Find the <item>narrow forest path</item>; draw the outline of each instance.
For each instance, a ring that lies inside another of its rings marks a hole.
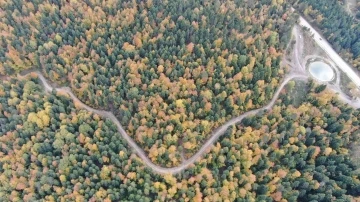
[[[252,116],[263,110],[268,110],[272,108],[279,96],[281,92],[288,82],[294,79],[305,80],[309,78],[308,74],[304,71],[305,69],[301,63],[299,55],[302,49],[301,46],[303,42],[299,36],[299,34],[295,27],[293,33],[296,39],[296,43],[294,52],[293,57],[295,57],[295,64],[285,61],[292,67],[292,71],[285,77],[283,81],[279,86],[273,97],[269,103],[264,107],[246,112],[239,116],[231,119],[218,128],[213,131],[210,137],[194,155],[188,159],[184,160],[179,166],[173,167],[162,167],[153,163],[147,156],[143,149],[140,148],[135,142],[127,133],[121,124],[112,112],[100,110],[95,109],[85,104],[81,101],[74,95],[69,87],[54,88],[51,86],[40,72],[32,72],[36,73],[43,85],[46,91],[49,92],[55,91],[68,94],[74,102],[76,102],[78,106],[86,110],[99,115],[104,118],[108,118],[116,125],[119,132],[123,138],[127,141],[130,146],[138,155],[143,161],[145,165],[151,168],[155,172],[162,174],[174,174],[178,173],[182,171],[195,162],[209,149],[220,136],[224,134],[227,129],[231,126],[242,121],[246,117]],[[18,76],[20,79],[31,73],[29,73],[24,76]],[[360,107],[356,105],[351,105],[354,107]],[[349,102],[350,105],[353,102]],[[342,96],[340,93],[340,97]]]
[[[121,135],[135,151],[138,155],[148,167],[152,168],[156,172],[162,174],[173,174],[178,173],[185,169],[192,164],[202,156],[214,143],[220,136],[224,134],[228,127],[240,122],[246,117],[254,115],[259,112],[263,110],[268,110],[274,105],[282,90],[289,81],[293,79],[300,79],[304,80],[308,78],[307,76],[303,75],[290,74],[286,77],[277,90],[274,95],[271,101],[265,106],[261,108],[252,110],[245,113],[228,121],[223,125],[213,131],[210,137],[194,155],[190,158],[185,160],[178,166],[169,168],[160,166],[155,164],[149,159],[145,153],[135,142],[127,133],[121,124],[112,112],[100,110],[95,109],[85,104],[78,99],[72,92],[69,87],[54,88],[50,85],[42,74],[42,73],[36,71],[36,73],[42,83],[44,87],[47,92],[51,92],[54,90],[61,93],[65,93],[69,95],[72,99],[79,107],[96,114],[100,115],[101,117],[110,119],[117,127],[118,130]]]

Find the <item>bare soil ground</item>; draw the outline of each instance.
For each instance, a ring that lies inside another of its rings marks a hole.
[[[346,11],[351,15],[354,16],[354,17],[358,22],[360,19],[356,17],[357,13],[360,12],[357,7],[357,6],[360,1],[360,0],[348,0],[344,1],[346,2],[344,6],[345,6]]]

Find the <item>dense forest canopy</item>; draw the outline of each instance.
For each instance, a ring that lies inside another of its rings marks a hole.
[[[1,36],[0,69],[8,75],[27,68],[39,68],[52,81],[62,85],[70,85],[75,94],[85,103],[94,107],[114,111],[133,139],[149,153],[159,153],[151,159],[158,164],[170,166],[179,164],[182,155],[191,156],[208,137],[210,131],[232,117],[265,104],[272,96],[285,71],[280,65],[283,50],[290,38],[291,28],[295,20],[290,13],[290,6],[283,0],[243,1],[150,1],[96,1],[8,1],[1,4],[5,11],[0,25],[7,34]]]
[[[195,153],[213,130],[232,117],[267,104],[287,71],[281,63],[295,19],[288,0],[247,1],[243,0],[206,0],[196,1],[172,0],[92,1],[60,0],[30,1],[20,0],[0,1],[0,79],[0,99],[0,201],[244,201],[349,201],[359,199],[360,193],[359,165],[354,162],[350,150],[360,137],[360,111],[343,104],[325,86],[311,82],[289,82],[272,108],[250,117],[231,127],[200,159],[178,174],[158,174],[145,165],[119,133],[115,124],[110,120],[83,109],[67,95],[54,91],[46,93],[35,73],[21,79],[13,75],[33,69],[39,70],[55,85],[69,86],[79,99],[92,107],[113,112],[139,146],[147,153],[151,161],[164,167],[175,167]],[[314,6],[323,4],[305,0],[297,4],[301,12],[309,11],[309,16],[326,10]],[[341,16],[341,26],[357,30],[355,25],[349,25],[351,18]],[[330,27],[325,36],[342,46],[343,41],[329,33]],[[349,47],[342,48],[353,52],[352,36]],[[326,18],[319,20],[328,26]],[[348,33],[338,27],[340,34]]]
[[[349,145],[359,137],[360,111],[343,105],[329,91],[320,91],[310,83],[306,86],[288,85],[272,110],[248,118],[241,123],[228,129],[225,135],[221,137],[208,153],[194,165],[176,175],[158,175],[144,165],[140,159],[135,155],[121,137],[113,123],[87,111],[77,109],[75,104],[66,96],[53,93],[46,95],[35,77],[23,80],[0,81],[0,143],[0,197],[6,201],[36,201],[43,199],[50,201],[74,200],[81,201],[189,201],[282,201],[351,201],[352,197],[360,195],[360,185],[358,168],[350,159]],[[294,96],[294,87],[303,89],[304,95]]]

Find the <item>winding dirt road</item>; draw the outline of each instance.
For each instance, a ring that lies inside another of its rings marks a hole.
[[[293,34],[296,38],[296,43],[293,57],[296,59],[295,64],[290,62],[286,61],[292,68],[291,74],[287,75],[273,96],[272,100],[265,106],[261,108],[252,110],[245,113],[237,117],[233,118],[220,127],[214,130],[207,141],[203,144],[199,151],[190,158],[183,161],[179,166],[168,168],[159,166],[155,164],[148,158],[146,154],[134,141],[126,132],[123,127],[117,119],[112,113],[108,111],[98,110],[92,108],[82,102],[72,93],[71,89],[67,87],[55,88],[51,86],[40,72],[35,72],[41,81],[44,87],[47,92],[51,92],[54,90],[58,92],[66,93],[72,98],[74,102],[79,103],[80,107],[93,113],[100,115],[101,117],[110,119],[117,127],[118,130],[121,135],[128,143],[143,161],[145,165],[151,168],[155,172],[162,174],[174,174],[178,173],[182,171],[199,159],[214,143],[220,136],[224,134],[227,129],[231,126],[242,121],[246,117],[254,115],[263,110],[268,110],[274,105],[280,94],[282,90],[289,81],[293,79],[304,80],[308,79],[308,75],[306,72],[304,67],[301,63],[299,55],[302,51],[300,45],[304,43],[298,32],[294,27]],[[340,94],[340,98],[347,103],[350,104],[354,107],[358,108],[360,107],[360,103],[354,105],[353,101],[346,99],[345,95]],[[20,78],[23,76],[19,76]]]
[[[246,112],[243,114],[228,121],[223,125],[215,130],[207,141],[203,145],[196,154],[195,154],[190,158],[182,162],[179,166],[168,168],[159,166],[155,164],[149,159],[145,153],[134,141],[126,132],[123,127],[117,119],[112,113],[108,111],[98,110],[92,108],[80,101],[72,92],[69,87],[54,88],[51,86],[40,72],[34,72],[38,76],[44,87],[47,92],[51,92],[54,90],[63,93],[67,93],[73,100],[75,102],[79,103],[79,107],[96,114],[109,119],[116,125],[119,132],[122,136],[135,151],[138,155],[148,167],[152,168],[156,172],[162,174],[175,174],[180,172],[185,169],[190,165],[200,158],[214,143],[220,136],[224,134],[228,127],[240,122],[246,117],[254,115],[259,112],[263,110],[268,110],[272,107],[279,96],[281,91],[288,82],[293,79],[299,79],[304,80],[308,78],[307,76],[303,75],[299,75],[291,74],[286,77],[277,90],[274,95],[271,101],[264,107]]]

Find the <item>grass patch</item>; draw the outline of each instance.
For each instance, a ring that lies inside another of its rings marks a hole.
[[[355,134],[356,137],[352,137],[352,139],[356,140],[350,145],[350,155],[351,159],[358,168],[355,172],[360,175],[360,143],[359,141],[360,135],[360,131],[357,132],[359,132],[356,136]]]
[[[304,47],[302,55],[303,59],[304,58],[309,55],[316,55],[321,56],[325,58],[328,58],[327,54],[325,53],[323,49],[320,48],[313,38],[310,32],[302,28],[300,30],[304,38],[303,41],[304,41],[303,45]]]
[[[297,107],[304,102],[305,102],[307,93],[308,93],[309,89],[309,88],[306,81],[302,81],[298,80],[300,81],[295,81],[295,86],[289,91],[288,92],[289,100],[290,98],[290,103],[295,107]],[[287,84],[287,90],[289,86]]]
[[[352,82],[348,76],[340,69],[339,68],[340,76],[339,74],[340,78],[340,88],[342,91],[344,93],[349,96],[351,96],[350,89],[349,90],[348,85]]]

